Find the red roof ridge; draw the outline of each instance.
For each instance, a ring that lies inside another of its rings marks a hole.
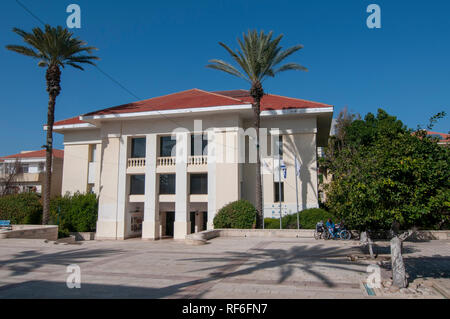
[[[161,98],[173,95],[187,92],[197,90],[195,89],[186,89],[188,90],[179,91],[163,95],[159,96],[152,97],[147,99],[136,101],[134,101],[115,106],[97,110],[80,115],[80,117],[84,116],[88,116],[91,114],[103,111],[110,110],[134,104],[141,104],[156,98]]]
[[[199,89],[193,89],[204,93],[205,93],[213,95],[222,97],[236,101],[237,101],[244,104],[251,104],[251,103],[243,101],[239,99],[224,95],[213,92],[206,91]]]
[[[20,153],[7,156],[0,157],[0,159],[5,160],[3,159],[22,158],[42,158],[46,156],[46,151],[47,150],[43,149],[42,150],[30,151],[24,153]],[[53,149],[53,157],[59,158],[63,158],[64,156],[64,150],[57,149]]]
[[[213,93],[199,89],[195,88],[191,89],[189,89],[181,91],[174,92],[169,94],[158,96],[143,100],[131,102],[111,107],[103,109],[98,110],[81,115],[82,116],[90,116],[93,114],[110,110],[112,110],[128,106],[136,105],[137,106],[144,104],[149,101],[156,99],[161,99],[169,96],[181,94],[194,91],[216,96],[226,99],[236,101],[240,103],[247,104],[247,103],[241,100],[226,96],[218,94]],[[158,107],[156,106],[149,106],[151,107],[145,106],[150,109],[154,109]],[[163,110],[154,110],[159,113]]]
[[[269,95],[284,98],[294,100],[302,101],[310,103],[319,104],[326,106],[330,106],[331,107],[332,105],[324,103],[308,100],[304,99],[296,98],[289,97],[280,95],[267,93],[267,94],[264,95]]]

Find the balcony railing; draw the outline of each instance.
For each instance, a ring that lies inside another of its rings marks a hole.
[[[144,158],[129,158],[128,160],[127,167],[130,168],[141,168],[145,167],[146,163],[146,159]]]
[[[188,165],[192,165],[196,166],[201,165],[206,165],[207,163],[207,156],[189,156],[188,159]],[[175,166],[176,164],[176,157],[158,157],[157,160],[157,166]]]
[[[203,156],[199,155],[201,156],[189,156],[188,161],[188,165],[206,165],[207,163],[207,156]]]
[[[157,160],[157,166],[175,166],[176,164],[176,157],[158,157]]]

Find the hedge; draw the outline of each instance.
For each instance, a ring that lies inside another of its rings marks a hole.
[[[98,214],[98,200],[95,194],[82,194],[78,192],[72,195],[66,194],[65,196],[52,199],[51,204],[51,223],[59,225],[60,235],[66,235],[70,232],[91,232],[95,231]]]
[[[315,229],[316,223],[322,220],[322,221],[326,222],[328,218],[334,219],[334,215],[324,209],[316,208],[312,208],[304,210],[299,213],[299,218],[300,228],[305,229]],[[297,229],[297,214],[290,214],[282,217],[282,229]],[[275,218],[265,218],[264,221],[266,229],[280,229],[280,223],[279,219]]]
[[[95,194],[86,194],[76,193],[73,195],[67,194],[63,197],[52,198],[50,202],[50,217],[49,224],[58,225],[59,229],[60,237],[68,236],[70,232],[90,232],[95,231],[98,213],[98,201]],[[37,225],[42,223],[42,213],[43,209],[40,195],[33,193],[19,193],[21,194],[7,195],[0,198],[0,220],[10,220],[12,224],[35,224]]]
[[[42,224],[42,205],[40,201],[40,196],[34,193],[21,193],[19,194],[8,195],[0,197],[0,220],[10,220],[11,224]]]
[[[302,211],[299,215],[301,227],[304,229],[315,229],[316,225],[319,221],[323,221],[325,223],[330,217],[334,222],[338,222],[335,220],[335,216],[331,213],[323,209],[319,208],[310,208],[312,209],[307,209]]]
[[[254,227],[256,219],[257,213],[256,209],[249,201],[245,200],[240,200],[233,202],[226,205],[222,208],[219,211],[216,215],[213,222],[214,224],[214,228],[225,228],[246,229],[250,229]]]

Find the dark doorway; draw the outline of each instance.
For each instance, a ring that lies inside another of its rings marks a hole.
[[[196,212],[190,212],[190,216],[191,234],[195,233],[195,232]]]
[[[207,230],[208,214],[207,212],[203,212],[203,228],[201,229],[206,230]]]
[[[175,216],[175,212],[166,212],[166,233],[165,231],[166,236],[171,237],[173,237],[174,233],[174,226]]]

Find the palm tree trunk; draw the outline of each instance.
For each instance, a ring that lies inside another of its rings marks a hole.
[[[257,146],[257,150],[256,157],[257,155],[256,172],[256,199],[255,203],[258,214],[256,228],[262,228],[263,219],[262,190],[262,178],[261,171],[260,148],[260,131],[259,133],[260,127],[260,102],[259,100],[255,103],[258,105],[254,108],[255,110],[255,124],[257,143],[256,148]]]
[[[254,127],[256,131],[256,146],[257,150],[256,154],[257,158],[256,169],[256,174],[255,193],[256,191],[255,207],[257,211],[257,215],[256,228],[262,228],[264,220],[263,215],[263,205],[262,182],[261,168],[260,151],[260,103],[264,93],[261,83],[259,81],[254,83],[250,91],[250,95],[254,98],[254,102],[252,106],[254,113]]]
[[[47,132],[45,148],[46,148],[46,171],[44,183],[43,210],[43,219],[42,221],[43,225],[48,224],[50,215],[50,207],[51,185],[52,168],[53,138],[54,113],[55,109],[56,98],[59,94],[61,89],[60,86],[60,77],[61,73],[59,67],[56,65],[50,65],[47,70],[46,74],[47,86],[47,92],[49,93],[49,97],[47,117]]]

